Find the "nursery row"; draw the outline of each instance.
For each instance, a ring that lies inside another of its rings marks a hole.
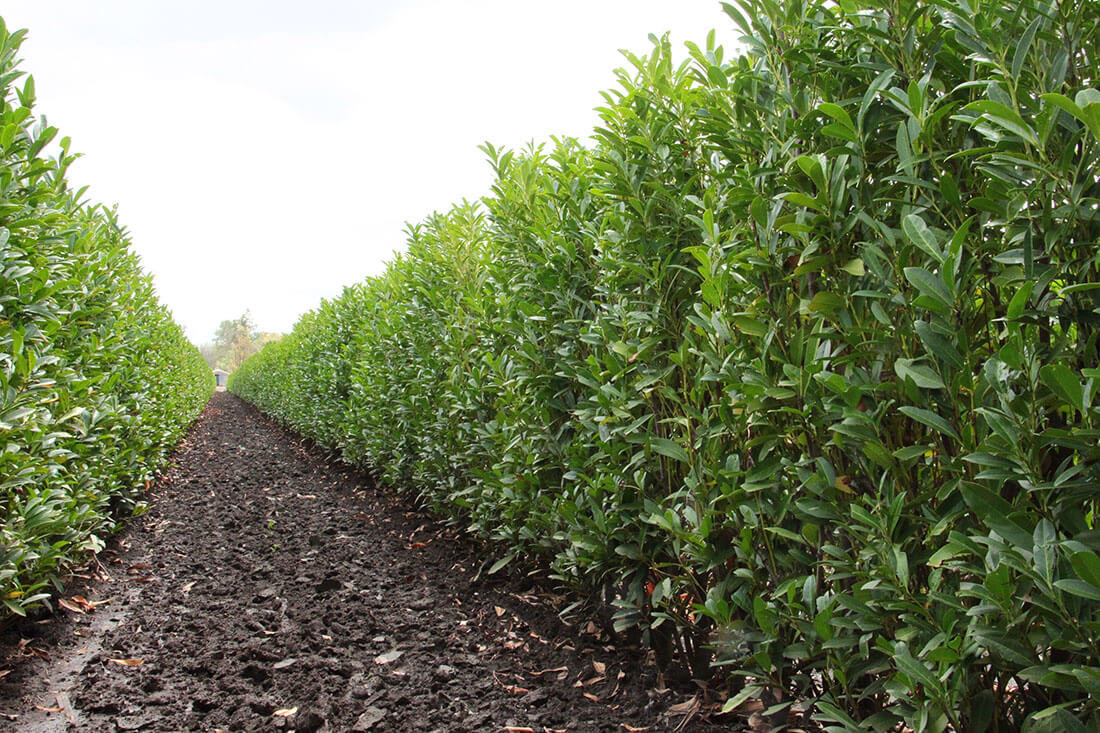
[[[0,19],[0,602],[0,617],[19,613],[48,599],[50,589],[76,561],[97,550],[121,513],[138,508],[141,491],[208,399],[213,389],[213,375],[165,308],[158,301],[149,276],[144,273],[112,211],[82,201],[82,192],[68,189],[65,173],[74,158],[67,138],[61,139],[57,155],[47,153],[58,131],[33,115],[34,82],[17,69],[16,55],[24,32],[9,32]]]
[[[629,55],[588,148],[568,139],[516,153],[484,147],[498,178],[490,196],[410,227],[407,248],[385,270],[302,318],[291,335],[250,359],[231,377],[230,388],[289,425],[494,542],[498,567],[518,556],[542,556],[561,580],[610,604],[618,631],[642,636],[663,664],[702,676],[723,672],[744,683],[729,707],[755,695],[777,712],[801,699],[840,729],[1083,730],[1100,725],[1100,538],[1096,525],[1100,466],[1099,340],[1100,296],[1100,5],[1040,0],[748,0],[727,10],[748,52],[728,59],[712,37],[678,65],[665,38],[646,56]]]

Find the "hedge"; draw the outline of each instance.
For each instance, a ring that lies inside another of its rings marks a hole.
[[[605,101],[591,150],[567,139],[518,153],[484,148],[499,177],[490,196],[410,228],[408,249],[387,268],[304,318],[291,338],[254,356],[231,378],[230,389],[340,454],[501,544],[497,566],[520,554],[544,556],[561,580],[612,601],[616,628],[641,634],[663,664],[728,675],[740,689],[727,707],[757,695],[782,708],[806,700],[831,730],[1085,730],[1100,727],[1100,535],[1095,524],[1100,482],[1098,379],[1100,231],[1100,5],[996,0],[748,1],[725,8],[749,51],[728,59],[712,37],[677,65],[666,37],[629,63]]]
[[[57,156],[45,152],[58,131],[33,115],[34,82],[17,68],[16,55],[25,31],[9,32],[0,19],[0,541],[0,616],[23,615],[30,608],[47,602],[53,587],[60,588],[67,569],[103,547],[103,540],[126,512],[139,508],[142,492],[213,392],[213,375],[164,306],[158,302],[150,277],[143,272],[113,211],[82,201],[83,191],[70,191],[64,174],[75,158],[68,138],[61,139]]]

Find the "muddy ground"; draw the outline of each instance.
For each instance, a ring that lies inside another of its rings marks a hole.
[[[504,731],[742,730],[744,715],[717,716],[718,695],[689,686],[666,685],[644,651],[615,645],[583,616],[564,623],[557,612],[574,600],[557,595],[554,586],[515,572],[509,577],[478,575],[488,561],[477,546],[408,503],[324,457],[229,393],[216,394],[175,455],[172,468],[151,488],[150,509],[113,540],[97,562],[74,578],[57,613],[6,627],[0,637],[0,731],[256,731]]]

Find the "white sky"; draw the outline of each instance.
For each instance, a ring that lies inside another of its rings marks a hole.
[[[83,157],[69,173],[73,186],[88,185],[90,201],[119,205],[120,217],[164,301],[195,343],[211,340],[217,324],[249,309],[260,330],[288,332],[299,316],[367,275],[376,274],[404,243],[404,224],[488,193],[492,173],[477,146],[485,141],[514,148],[555,135],[587,136],[595,124],[600,91],[614,86],[614,69],[626,63],[618,49],[648,53],[648,34],[668,32],[684,56],[683,41],[703,43],[711,27],[728,48],[737,36],[717,0],[451,0],[310,0],[5,0],[1,13],[9,29],[28,28],[21,68],[35,76],[38,108]]]

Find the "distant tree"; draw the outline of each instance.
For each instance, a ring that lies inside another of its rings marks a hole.
[[[238,319],[222,321],[217,330],[213,342],[202,344],[198,349],[211,369],[217,368],[232,372],[247,358],[258,351],[264,344],[281,339],[283,334],[275,332],[263,332],[257,331],[250,312],[246,310]]]
[[[216,366],[230,372],[234,371],[242,362],[258,350],[255,327],[250,312],[246,310],[240,317],[234,320],[226,320],[221,322],[215,334],[214,344],[216,351]]]

